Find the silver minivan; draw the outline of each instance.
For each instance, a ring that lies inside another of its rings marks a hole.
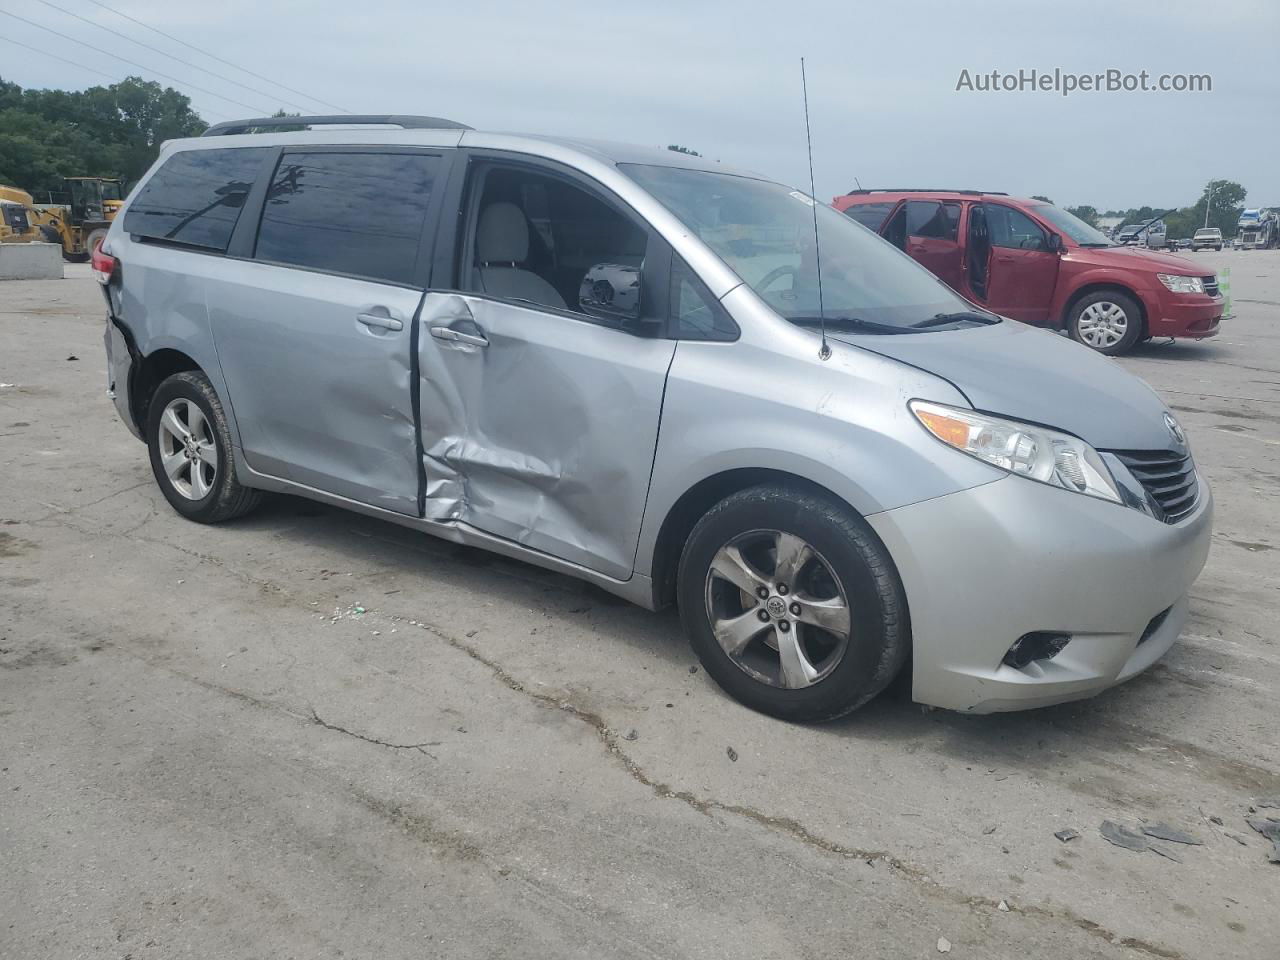
[[[555,138],[477,132],[456,122],[414,117],[287,118],[218,125],[201,138],[170,142],[129,199],[92,263],[106,295],[110,391],[122,421],[148,446],[156,482],[177,512],[203,524],[242,516],[269,490],[309,497],[582,578],[650,609],[676,603],[697,658],[727,692],[752,708],[793,720],[833,719],[867,702],[906,667],[915,701],[964,711],[1010,710],[1083,698],[1138,674],[1171,648],[1187,619],[1187,594],[1209,551],[1212,500],[1177,422],[1152,390],[1108,359],[1058,336],[991,315],[966,301],[890,244],[799,190],[681,152]]]

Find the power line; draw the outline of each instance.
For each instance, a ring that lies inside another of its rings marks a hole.
[[[189,43],[96,0],[88,0],[93,4],[124,19],[128,20],[172,41],[265,82],[279,87],[294,94],[336,110],[340,113],[351,113],[351,111],[313,96],[294,89],[250,70]]]
[[[71,36],[44,26],[36,22],[1,9],[0,14],[10,17],[42,30],[138,68],[177,83],[182,84],[195,90],[261,113],[266,112],[261,109],[207,89],[195,85],[105,50]]]
[[[121,82],[118,77],[95,69],[78,62],[4,36],[0,36],[0,40],[22,47],[44,57],[53,59],[107,79],[115,83]],[[205,110],[210,116],[221,119],[231,119],[224,115]]]
[[[75,12],[61,7],[47,0],[38,0],[44,5],[121,38],[187,66],[219,79],[270,99],[281,100],[277,95],[250,86],[170,54],[159,48],[135,39],[123,33],[96,22]],[[299,104],[287,100],[281,101],[304,110],[308,109]]]

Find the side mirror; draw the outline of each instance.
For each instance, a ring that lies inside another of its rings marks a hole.
[[[1055,233],[1052,233],[1048,236],[1046,249],[1052,253],[1061,253],[1064,248],[1061,236]]]
[[[641,315],[641,272],[639,268],[620,264],[602,263],[589,268],[581,283],[579,294],[579,307],[588,315],[607,320],[630,321],[639,320]]]

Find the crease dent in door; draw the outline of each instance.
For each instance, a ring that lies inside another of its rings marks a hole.
[[[423,310],[423,323],[427,328],[470,314],[491,342],[489,348],[436,340],[435,349],[422,351],[420,398],[426,487],[425,514],[428,519],[461,521],[529,547],[559,556],[575,554],[600,558],[620,569],[629,569],[632,556],[619,553],[614,545],[634,540],[619,531],[634,521],[607,506],[628,502],[635,484],[647,488],[649,477],[630,476],[624,451],[636,442],[637,412],[648,404],[637,383],[608,362],[591,365],[590,385],[577,381],[583,366],[572,366],[571,354],[502,334],[503,323],[487,321],[496,304],[450,296]],[[537,383],[537,392],[531,395],[522,386]],[[615,446],[616,456],[600,449]],[[607,409],[597,398],[608,395]]]

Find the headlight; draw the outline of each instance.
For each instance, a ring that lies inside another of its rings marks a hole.
[[[952,447],[999,468],[1043,483],[1121,504],[1122,499],[1111,474],[1095,450],[1079,438],[1042,427],[914,399],[909,406],[916,418],[933,436]]]
[[[1161,274],[1157,273],[1157,277],[1168,290],[1175,293],[1204,293],[1203,283],[1200,277]]]

